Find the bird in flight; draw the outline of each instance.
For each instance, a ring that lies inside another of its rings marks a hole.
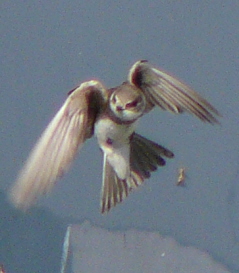
[[[16,181],[10,191],[10,197],[15,206],[25,210],[33,204],[37,197],[50,191],[56,182],[67,170],[84,142],[95,134],[103,154],[103,170],[101,200],[101,213],[107,212],[118,203],[122,201],[134,189],[141,185],[145,179],[149,178],[151,172],[156,170],[158,166],[165,165],[165,158],[171,158],[175,155],[168,149],[140,135],[135,132],[137,120],[157,106],[164,110],[177,114],[185,112],[192,114],[204,122],[213,124],[218,123],[219,112],[207,101],[189,87],[174,77],[163,71],[154,67],[145,60],[139,60],[130,69],[127,80],[117,87],[108,89],[102,85],[99,81],[93,80],[86,82],[69,92],[65,102],[42,134],[29,156]]]

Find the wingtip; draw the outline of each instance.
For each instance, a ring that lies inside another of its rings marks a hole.
[[[25,212],[29,209],[31,205],[27,202],[25,202],[26,200],[23,196],[19,194],[15,187],[12,187],[8,193],[8,200],[11,205],[16,209],[21,210],[19,211]]]

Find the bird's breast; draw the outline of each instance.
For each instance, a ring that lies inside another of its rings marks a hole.
[[[119,124],[115,122],[109,117],[105,116],[106,117],[101,117],[96,121],[95,126],[95,134],[101,148],[106,147],[119,147],[121,146],[129,143],[129,139],[135,129],[135,127],[134,123],[132,124]]]

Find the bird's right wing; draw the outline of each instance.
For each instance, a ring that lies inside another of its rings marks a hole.
[[[87,138],[92,137],[95,119],[99,113],[104,107],[106,100],[106,90],[98,81],[89,81],[82,84],[71,92],[63,105],[47,127],[31,152],[26,162],[10,192],[10,198],[15,206],[26,210],[35,200],[38,196],[47,192],[53,187],[57,179],[61,177],[68,169],[70,164],[75,157],[79,148]]]

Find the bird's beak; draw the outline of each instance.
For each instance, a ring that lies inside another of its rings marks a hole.
[[[123,111],[125,109],[123,107],[119,106],[117,106],[116,109],[118,111]]]

